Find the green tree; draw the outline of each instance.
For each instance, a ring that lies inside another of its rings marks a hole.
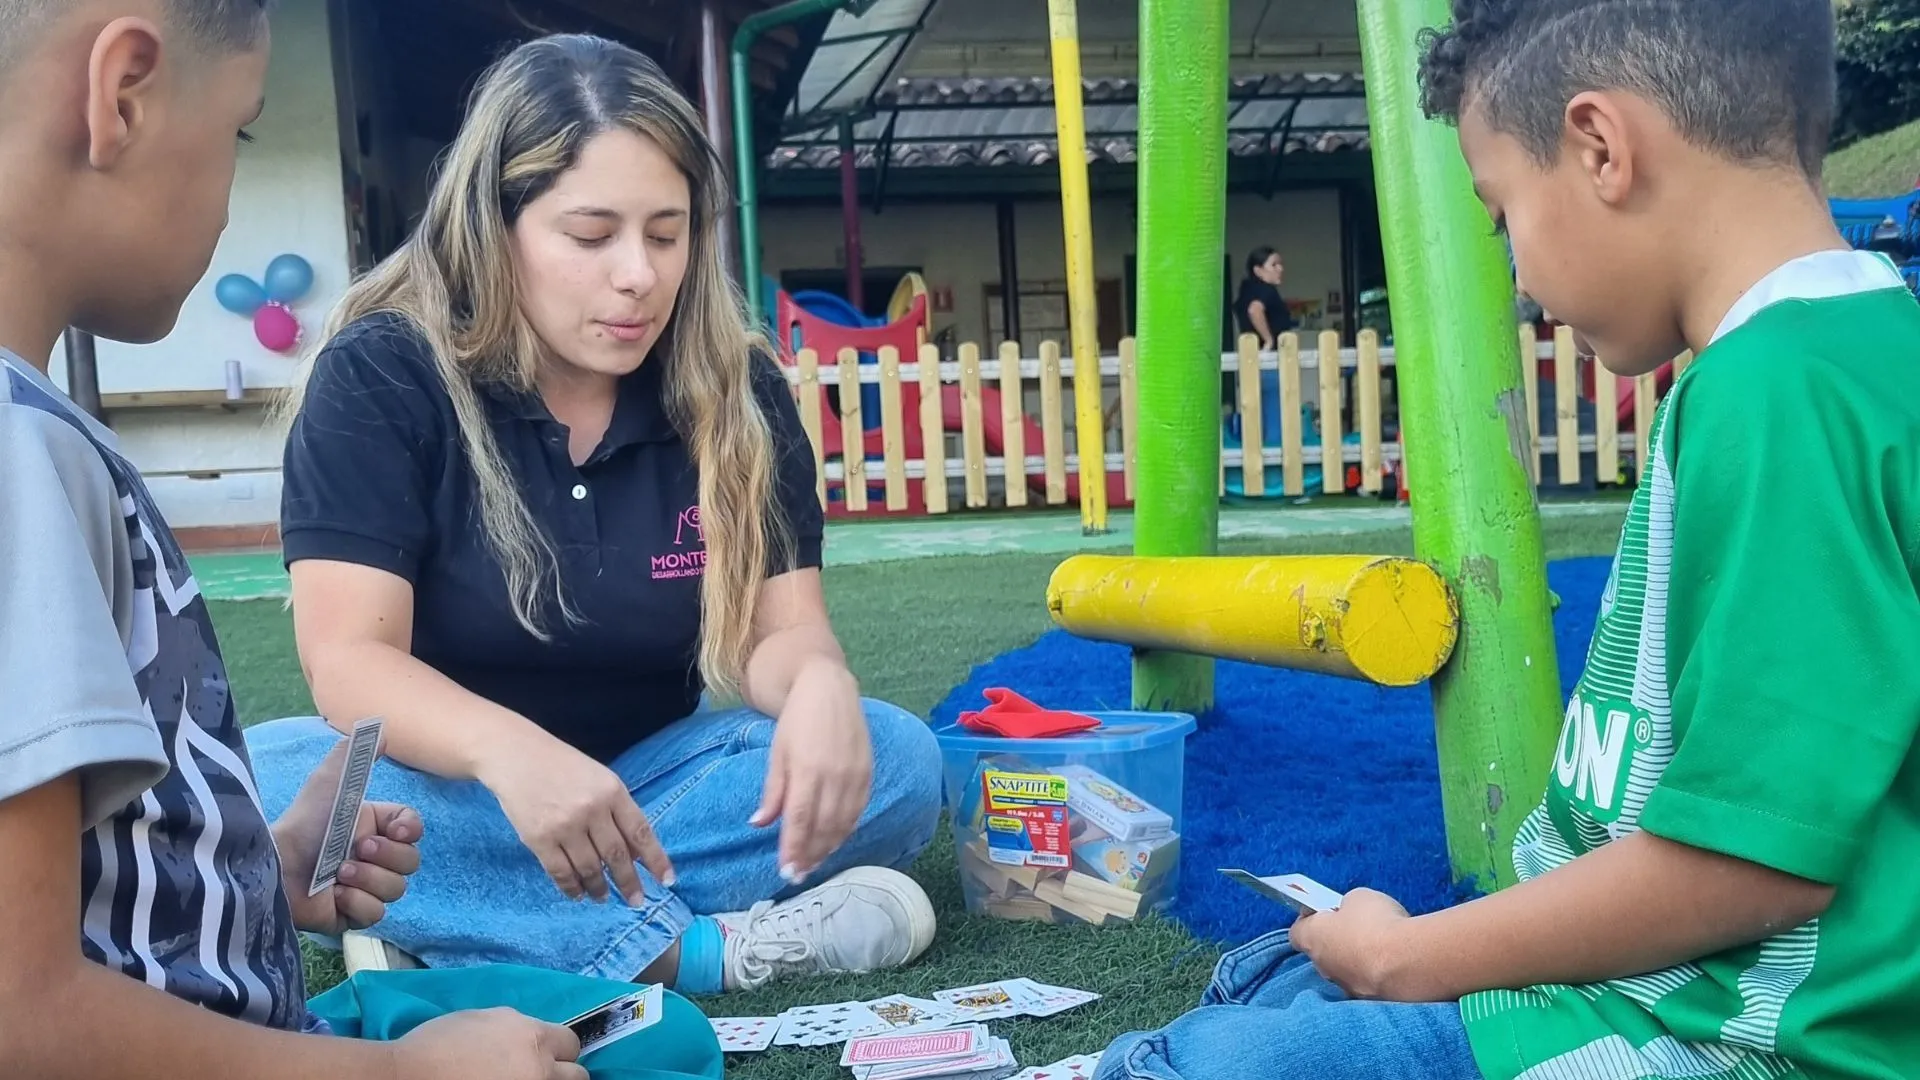
[[[1839,105],[1834,144],[1837,148],[1920,118],[1920,0],[1841,0],[1837,6]]]

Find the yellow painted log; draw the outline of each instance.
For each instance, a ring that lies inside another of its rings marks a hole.
[[[1048,586],[1048,607],[1056,623],[1077,636],[1149,649],[1189,653],[1365,680],[1388,686],[1412,686],[1434,675],[1448,660],[1458,636],[1458,602],[1433,568],[1412,559],[1381,556],[1275,556],[1167,558],[1083,555],[1069,558],[1056,569]]]

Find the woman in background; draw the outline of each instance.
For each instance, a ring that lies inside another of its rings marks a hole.
[[[1284,263],[1279,253],[1271,246],[1256,247],[1249,255],[1247,262],[1248,275],[1241,283],[1234,307],[1239,333],[1257,335],[1262,350],[1274,350],[1279,335],[1294,329],[1296,324],[1279,290],[1284,281]]]

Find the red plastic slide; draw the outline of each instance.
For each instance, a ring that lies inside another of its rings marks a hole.
[[[1003,417],[1000,392],[995,389],[983,387],[981,391],[982,424],[985,447],[988,455],[1000,455],[1004,449]],[[962,430],[961,398],[959,387],[943,387],[943,422],[946,430],[956,432]],[[1023,416],[1024,448],[1029,455],[1042,454],[1044,446],[1044,431],[1032,418]],[[1131,505],[1126,495],[1124,475],[1108,473],[1106,477],[1108,507]],[[1080,497],[1080,484],[1077,471],[1071,471],[1066,478],[1068,503],[1077,504]],[[1046,487],[1045,476],[1032,476],[1028,482],[1029,489],[1044,499]]]
[[[1633,379],[1616,379],[1618,389],[1617,410],[1618,424],[1622,430],[1631,429],[1635,423],[1635,391]],[[1657,369],[1654,375],[1656,382],[1656,397],[1664,395],[1670,387],[1673,375],[1672,364],[1666,364]]]

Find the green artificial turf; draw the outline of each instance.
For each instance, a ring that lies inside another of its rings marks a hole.
[[[1218,953],[1173,923],[1155,920],[1115,929],[1070,928],[970,917],[963,911],[950,836],[944,831],[913,871],[932,897],[940,921],[940,935],[926,957],[905,971],[777,984],[755,993],[703,999],[700,1006],[713,1015],[772,1015],[791,1005],[869,999],[897,992],[925,995],[935,990],[1016,975],[1101,992],[1102,1001],[1049,1019],[995,1022],[993,1029],[1009,1038],[1022,1065],[1045,1064],[1076,1053],[1096,1052],[1122,1032],[1159,1026],[1193,1005]],[[978,664],[1032,641],[1051,626],[1044,604],[1044,586],[1059,556],[996,555],[924,559],[828,568],[825,579],[835,626],[866,691],[924,715]],[[279,601],[212,602],[243,722],[307,713],[312,709],[295,657],[288,612]],[[756,1080],[844,1077],[836,1049],[781,1049],[729,1059],[729,1075]],[[1226,554],[1348,551],[1411,554],[1411,536],[1404,528],[1352,535],[1224,545]],[[1545,531],[1550,558],[1611,554],[1622,514],[1548,520]],[[317,994],[342,978],[336,954],[308,948],[309,989]]]

